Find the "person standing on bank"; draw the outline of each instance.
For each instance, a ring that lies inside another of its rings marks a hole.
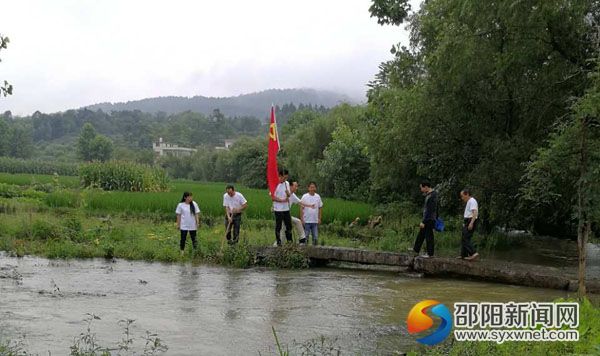
[[[295,193],[296,193],[298,188],[298,184],[297,180],[293,179],[290,180],[286,174],[286,180],[288,181],[290,194],[288,204],[289,202],[290,209],[294,204],[298,204],[302,205],[300,200]],[[298,233],[299,243],[305,243],[305,232],[304,227],[300,219],[296,217],[291,216],[292,225],[295,226],[297,233]],[[280,238],[284,231],[283,225],[280,231]],[[274,246],[278,246],[276,241]]]
[[[200,211],[199,207],[195,201],[193,201],[193,195],[189,192],[184,192],[181,201],[176,208],[177,220],[177,227],[180,231],[180,252],[183,257],[188,232],[190,236],[194,250],[197,248],[197,230],[200,225]]]
[[[323,203],[320,196],[316,193],[317,187],[315,182],[310,182],[308,186],[308,193],[305,193],[302,198],[301,213],[302,222],[305,228],[305,234],[307,238],[312,234],[312,243],[316,246],[318,242],[318,227],[321,223],[322,217],[322,211]]]
[[[280,231],[283,223],[285,226],[285,234],[287,242],[292,242],[292,226],[289,199],[290,195],[289,187],[284,170],[279,168],[278,174],[279,182],[272,196],[273,205],[273,209],[275,216],[275,233],[277,245],[281,247]]]
[[[467,260],[475,260],[479,255],[476,251],[472,242],[473,235],[477,226],[478,218],[478,204],[476,200],[472,195],[469,189],[465,188],[460,192],[461,200],[466,203],[464,214],[464,221],[462,230],[461,249],[461,254],[460,258]]]
[[[239,236],[242,212],[248,207],[247,199],[240,193],[235,191],[234,185],[228,185],[226,188],[226,192],[223,197],[223,204],[225,211],[225,217],[226,237],[228,244],[236,244],[239,240]],[[233,233],[233,239],[232,236],[232,231]]]
[[[430,258],[434,256],[434,229],[437,213],[438,195],[436,191],[432,189],[430,181],[423,181],[420,185],[420,190],[425,196],[423,211],[423,219],[419,226],[420,228],[419,232],[414,244],[413,251],[418,255],[420,252],[423,242],[426,241],[426,251],[428,252],[420,257],[425,257]]]

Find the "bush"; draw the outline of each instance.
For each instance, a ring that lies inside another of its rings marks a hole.
[[[74,216],[68,216],[63,221],[63,226],[66,236],[73,241],[77,242],[81,242],[83,236],[82,231],[83,233],[82,223],[80,219]]]
[[[17,197],[21,195],[20,190],[18,186],[2,183],[0,183],[0,197],[8,198],[12,198]]]
[[[31,226],[30,236],[34,239],[38,240],[59,239],[62,233],[62,229],[48,221],[40,219],[33,222]]]
[[[159,192],[168,190],[168,177],[163,169],[146,165],[129,162],[113,161],[102,163],[93,163],[84,165],[80,167],[79,173],[83,186],[87,188],[98,188],[109,191],[151,192]]]
[[[251,266],[253,262],[253,254],[249,247],[246,243],[243,242],[236,245],[230,246],[226,249],[223,255],[223,262],[228,265],[239,268],[245,268]]]
[[[43,200],[45,198],[46,194],[46,193],[29,188],[21,192],[21,196],[28,198],[39,200]]]
[[[106,259],[113,259],[115,256],[114,249],[114,245],[110,244],[108,244],[103,246],[103,257]],[[150,256],[146,256],[145,255],[146,259],[151,260],[151,258],[147,258]]]
[[[274,267],[286,269],[294,269],[309,268],[309,260],[307,256],[301,251],[298,245],[292,244],[287,244],[277,249],[272,255],[267,257],[265,261],[265,264],[270,267]]]

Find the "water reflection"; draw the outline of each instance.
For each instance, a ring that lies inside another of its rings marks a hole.
[[[240,303],[240,294],[241,288],[240,284],[242,281],[242,271],[237,270],[233,270],[229,273],[225,274],[224,279],[223,287],[223,292],[226,298],[225,303],[225,311],[224,315],[226,320],[234,324],[236,320],[240,318],[241,314]]]
[[[285,324],[286,321],[289,315],[289,307],[290,307],[288,298],[290,294],[290,288],[288,276],[276,275],[273,276],[273,288],[270,301],[268,301],[270,305],[270,319],[272,324]]]
[[[200,275],[197,267],[196,267],[187,264],[179,266],[177,285],[178,292],[177,295],[179,298],[178,307],[182,314],[195,314],[199,305],[200,279]]]

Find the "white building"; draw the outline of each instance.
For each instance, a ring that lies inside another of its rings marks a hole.
[[[157,157],[168,155],[177,157],[181,157],[190,156],[198,150],[184,147],[180,147],[177,145],[165,143],[161,137],[158,142],[153,142],[153,150]]]
[[[235,140],[233,139],[225,139],[224,142],[224,146],[219,146],[215,147],[215,149],[220,150],[229,150],[231,146],[235,143]]]

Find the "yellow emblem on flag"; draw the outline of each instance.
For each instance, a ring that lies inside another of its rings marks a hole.
[[[277,141],[276,123],[271,123],[270,125],[269,136],[273,141]]]

